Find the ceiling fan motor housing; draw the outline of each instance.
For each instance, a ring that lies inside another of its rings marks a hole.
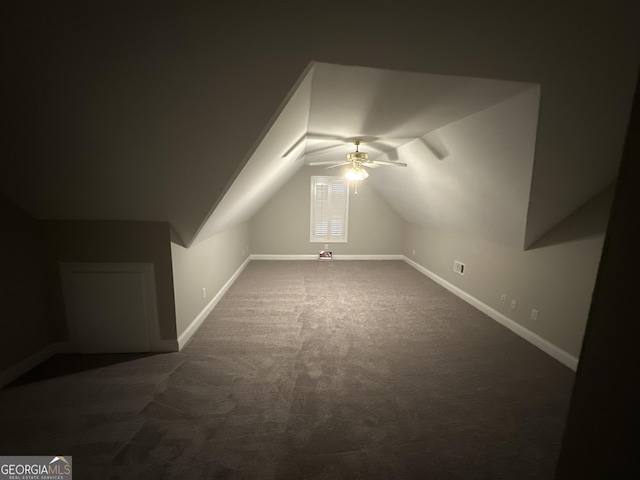
[[[359,161],[366,161],[368,158],[368,154],[367,152],[363,152],[355,151],[357,152],[352,152],[347,154],[347,159],[350,161],[358,160]]]

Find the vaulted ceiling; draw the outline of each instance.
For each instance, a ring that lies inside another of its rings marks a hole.
[[[305,72],[295,90],[250,158],[198,234],[196,242],[247,220],[299,169],[310,162],[341,161],[355,148],[352,140],[361,139],[360,149],[369,153],[371,159],[400,160],[409,164],[407,169],[384,167],[371,171],[371,180],[406,220],[446,228],[462,228],[466,234],[488,236],[497,241],[522,247],[533,166],[539,95],[539,88],[534,84],[317,63],[313,63]],[[339,168],[326,174],[340,174]]]
[[[184,3],[150,7],[128,2],[120,6],[110,2],[60,2],[16,2],[6,9],[3,33],[3,104],[6,120],[0,190],[39,219],[167,220],[186,245],[248,215],[312,155],[312,150],[360,135],[410,164],[407,169],[375,169],[370,179],[407,220],[450,228],[474,228],[477,234],[491,235],[498,224],[501,238],[528,245],[616,178],[638,65],[639,33],[635,2],[609,2],[601,7],[538,2],[510,11],[497,4],[431,5],[423,14],[400,4],[393,7],[342,1],[339,8],[290,8],[265,4],[257,6]],[[346,142],[343,147],[322,149],[322,154],[343,155],[350,148]],[[254,168],[261,162],[273,162],[266,174]],[[435,158],[430,146],[446,151],[444,158]],[[471,213],[478,220],[475,226],[465,223]],[[532,160],[521,146],[535,150]],[[505,208],[505,198],[519,199]]]

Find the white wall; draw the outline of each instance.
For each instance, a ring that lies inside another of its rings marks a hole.
[[[59,307],[50,312],[57,330],[66,330],[66,316],[63,305],[58,263],[153,263],[154,267],[157,306],[161,340],[176,340],[175,319],[175,305],[174,301],[170,243],[170,225],[164,222],[120,221],[52,221],[46,220],[40,222],[44,232],[52,268],[56,271],[54,288],[59,289],[60,300]]]
[[[407,168],[376,169],[371,180],[406,221],[476,238],[483,238],[498,243],[523,248],[525,241],[525,230],[534,158],[540,91],[539,87],[532,87],[523,93],[433,131],[423,137],[398,148],[398,157],[408,164]],[[437,156],[427,146],[437,147],[441,155]]]
[[[178,337],[181,335],[233,275],[248,257],[249,235],[249,226],[247,222],[218,234],[192,246],[188,249],[174,243],[171,244]],[[202,288],[206,288],[206,298],[202,294]]]
[[[335,254],[402,254],[576,358],[579,354],[604,237],[613,190],[610,186],[545,235],[528,250],[473,231],[449,229],[444,224],[437,227],[405,222],[367,179],[360,184],[358,196],[350,194],[349,243],[330,245]],[[324,167],[304,167],[250,220],[251,254],[314,254],[324,246],[309,242],[309,184],[311,175],[326,174]],[[453,260],[460,260],[466,264],[465,276],[453,272]],[[538,321],[531,321],[530,315],[533,308],[539,311]],[[515,311],[508,308],[512,298],[518,302]],[[500,298],[502,294],[507,294],[507,302],[502,305]]]
[[[608,189],[584,206],[544,237],[529,250],[508,246],[489,240],[461,235],[410,223],[405,250],[406,256],[449,282],[575,357],[579,355],[601,253],[613,189]],[[465,262],[465,275],[461,276],[453,271],[453,260]],[[538,321],[530,320],[531,308],[539,310]],[[517,299],[516,310],[509,309],[511,299]],[[503,305],[500,300],[502,293],[507,295],[507,302]]]
[[[324,249],[324,243],[313,243],[309,242],[310,218],[310,179],[312,175],[340,175],[344,172],[339,169],[327,170],[323,167],[304,167],[277,192],[256,214],[250,222],[251,230],[251,254],[315,254]],[[348,242],[329,244],[335,255],[346,254],[400,254],[403,248],[406,223],[380,194],[371,182],[365,181],[359,183],[357,196],[351,187],[349,209]]]

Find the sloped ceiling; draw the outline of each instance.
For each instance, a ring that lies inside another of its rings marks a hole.
[[[4,8],[2,93],[5,119],[0,190],[38,219],[156,220],[169,222],[186,245],[190,245],[258,149],[300,82],[300,76],[312,62],[458,77],[460,82],[434,89],[429,107],[398,98],[395,77],[376,72],[360,91],[346,88],[354,71],[344,71],[345,87],[330,92],[343,98],[330,109],[314,111],[324,103],[322,84],[336,78],[337,71],[316,72],[310,86],[308,124],[295,127],[289,136],[295,141],[308,132],[346,137],[361,133],[376,138],[433,132],[442,140],[459,130],[446,129],[443,119],[448,116],[454,127],[472,112],[460,113],[469,100],[457,100],[476,86],[470,79],[500,79],[540,87],[539,120],[525,231],[525,245],[533,241],[612,181],[617,173],[638,67],[640,32],[636,2],[614,1],[599,6],[568,2],[532,2],[511,10],[491,1],[430,5],[424,14],[408,7],[345,1],[337,9],[263,4],[252,6],[184,2],[150,6],[135,2],[15,2]],[[411,163],[419,144],[391,145]],[[501,102],[500,96],[472,108],[499,117],[501,112],[488,108]],[[453,152],[438,168],[447,169],[468,156]],[[421,77],[408,77],[398,81],[411,92]],[[405,215],[425,222],[436,217],[424,211]],[[325,145],[317,139],[299,143],[306,151]],[[513,91],[514,101],[529,91]],[[291,173],[286,168],[273,185]],[[383,179],[371,178],[383,190]],[[398,198],[396,208],[407,209]]]
[[[372,180],[406,220],[445,227],[464,226],[466,233],[480,234],[488,233],[500,241],[522,246],[533,163],[539,98],[537,86],[526,83],[407,72],[320,63],[314,63],[304,74],[296,89],[255,151],[197,235],[196,242],[248,220],[298,169],[310,162],[343,160],[347,152],[355,150],[351,139],[362,139],[361,151],[369,151],[372,159],[401,160],[410,164],[407,169],[384,167],[372,171]],[[509,104],[498,115],[486,113],[498,104]],[[451,166],[444,170],[431,165],[435,156],[436,163]],[[467,126],[460,120],[472,116],[476,120]],[[533,91],[522,106],[522,93]],[[453,178],[460,188],[451,188]],[[447,132],[462,132],[455,136]],[[433,188],[446,184],[448,188]]]
[[[401,147],[397,154],[409,164],[407,168],[380,168],[372,171],[371,180],[406,220],[474,238],[481,238],[517,248],[524,248],[528,207],[533,169],[539,96],[539,88],[533,87],[516,96],[437,129],[424,136]],[[437,145],[436,155],[432,150],[431,145]]]

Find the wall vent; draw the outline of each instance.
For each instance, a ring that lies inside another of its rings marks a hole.
[[[465,264],[461,262],[456,260],[457,261],[454,261],[453,271],[461,275],[464,275],[465,268]]]

